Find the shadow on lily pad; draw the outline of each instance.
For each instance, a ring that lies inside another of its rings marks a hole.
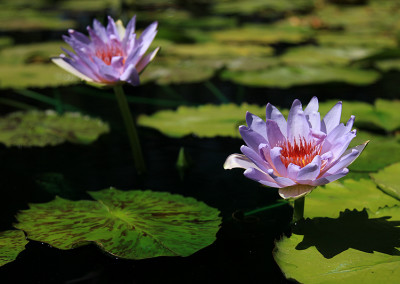
[[[373,253],[375,251],[391,255],[400,255],[400,251],[395,248],[400,246],[400,221],[387,221],[392,217],[388,216],[377,218],[369,218],[366,208],[362,211],[352,210],[348,210],[341,212],[339,218],[333,219],[334,218],[321,217],[303,220],[294,227],[293,232],[299,235],[304,235],[303,240],[296,246],[296,250],[304,250],[314,246],[326,258],[332,258],[350,248],[369,253]]]

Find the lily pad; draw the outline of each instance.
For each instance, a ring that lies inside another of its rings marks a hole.
[[[172,137],[182,137],[190,134],[194,134],[200,137],[213,137],[217,136],[234,137],[240,137],[238,129],[240,125],[245,124],[245,112],[249,111],[257,115],[265,117],[265,106],[261,107],[254,105],[244,104],[240,106],[233,104],[226,104],[222,105],[205,105],[197,107],[192,107],[180,106],[176,111],[170,110],[166,110],[160,111],[150,116],[143,115],[138,118],[138,125],[155,128],[165,134]]]
[[[344,47],[353,46],[369,47],[374,48],[392,48],[397,47],[397,41],[396,37],[392,35],[382,34],[377,34],[372,36],[371,34],[366,34],[352,33],[344,31],[337,31],[333,32],[321,32],[317,33],[316,38],[317,42],[322,45],[333,46],[340,46]]]
[[[37,88],[62,86],[76,84],[80,82],[80,79],[74,76],[55,65],[55,64],[50,63],[48,64],[38,64],[16,65],[0,65],[0,88],[26,88],[35,87]]]
[[[361,59],[374,53],[376,49],[361,47],[339,47],[307,46],[302,46],[288,49],[288,51],[283,55],[281,57],[282,62],[291,65],[341,65],[341,66],[349,64],[353,60]]]
[[[306,220],[301,233],[293,234],[290,238],[284,237],[276,243],[274,251],[274,258],[284,274],[289,279],[295,279],[301,283],[379,283],[383,280],[388,283],[396,283],[400,277],[400,253],[398,249],[400,245],[400,230],[399,226],[400,216],[400,208],[396,206],[391,208],[384,208],[377,211],[346,211],[341,213],[339,219],[323,218],[315,218],[311,220]]]
[[[209,245],[215,241],[221,220],[218,210],[210,207],[192,198],[167,193],[147,191],[122,191],[113,188],[89,193],[96,201],[83,200],[79,201],[71,201],[59,198],[45,204],[31,204],[29,209],[23,211],[16,216],[19,222],[15,226],[25,231],[30,239],[45,242],[59,249],[70,249],[93,242],[107,252],[118,257],[133,259],[141,259],[162,256],[188,256]]]
[[[218,42],[242,44],[270,44],[282,42],[289,43],[299,43],[310,39],[313,34],[312,30],[306,27],[299,27],[288,25],[279,25],[246,25],[240,28],[223,30],[218,31],[211,33],[212,38]]]
[[[371,173],[370,176],[379,187],[381,189],[386,193],[395,198],[399,200],[400,200],[400,179],[399,175],[400,171],[400,163],[397,163],[392,165],[385,168],[377,173]]]
[[[333,66],[317,66],[277,66],[270,69],[250,72],[244,72],[224,71],[221,75],[222,79],[230,80],[236,83],[253,87],[271,87],[288,88],[297,85],[320,84],[330,82],[343,82],[356,85],[368,85],[378,80],[380,76],[378,72],[371,70],[365,70],[347,67]]]
[[[23,232],[19,230],[7,230],[9,231],[0,232],[0,267],[10,262],[14,261],[17,257],[19,253],[25,249],[25,245],[28,243]]]
[[[362,210],[368,208],[373,211],[377,211],[379,207],[400,205],[399,201],[393,198],[379,190],[374,182],[370,180],[366,180],[362,179],[357,181],[348,179],[346,179],[342,182],[332,182],[323,187],[318,187],[311,192],[306,198],[304,216],[305,218],[324,217],[337,218],[340,212],[346,209],[354,210],[352,209]]]
[[[88,144],[96,140],[100,135],[108,132],[109,128],[107,124],[98,119],[93,119],[78,113],[67,113],[60,115],[51,110],[46,111],[40,111],[18,112],[12,113],[4,117],[0,118],[0,142],[8,146],[30,147],[35,146],[42,147],[48,145],[54,146],[67,141],[73,143]]]

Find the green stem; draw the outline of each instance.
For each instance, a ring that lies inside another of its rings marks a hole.
[[[282,206],[288,204],[288,202],[286,201],[278,201],[277,203],[273,204],[260,208],[255,209],[251,211],[246,212],[245,211],[244,216],[248,216],[264,211],[277,207]]]
[[[146,168],[142,153],[141,147],[138,135],[129,107],[125,94],[121,85],[114,86],[115,95],[123,118],[129,139],[133,156],[138,174],[142,174],[146,172]]]
[[[294,203],[293,221],[293,222],[297,222],[303,219],[304,213],[305,196],[304,196],[295,200]]]

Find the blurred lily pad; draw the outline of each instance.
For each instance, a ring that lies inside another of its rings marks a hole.
[[[15,112],[0,118],[0,142],[8,146],[30,147],[35,146],[42,147],[48,145],[54,146],[67,141],[72,143],[87,144],[95,141],[100,135],[109,132],[109,126],[105,123],[98,119],[94,119],[77,113],[67,113],[60,115],[51,110],[46,111]]]
[[[222,105],[205,105],[197,107],[192,107],[180,106],[176,111],[170,110],[166,110],[160,111],[150,116],[143,115],[138,118],[138,125],[155,128],[165,134],[172,137],[182,137],[186,135],[193,134],[200,137],[213,137],[217,136],[240,137],[238,129],[240,125],[245,124],[245,112],[249,111],[257,115],[265,117],[265,107],[261,107],[254,105],[244,104],[240,106],[232,104],[226,104]]]
[[[346,47],[351,46],[356,46],[376,48],[393,48],[397,46],[397,40],[395,36],[384,34],[378,34],[374,35],[368,34],[361,34],[354,32],[352,33],[344,31],[336,31],[334,32],[320,32],[316,34],[316,39],[319,44],[329,46],[342,46]]]
[[[299,27],[288,25],[246,25],[240,28],[223,30],[218,31],[211,33],[211,37],[218,42],[242,44],[270,44],[282,42],[289,43],[299,43],[310,39],[313,34],[312,30],[306,27]]]
[[[399,226],[400,216],[400,208],[396,206],[391,208],[385,208],[375,211],[345,211],[340,213],[340,217],[336,219],[328,218],[315,218],[311,220],[306,220],[301,226],[298,233],[292,234],[290,238],[284,237],[277,242],[273,253],[275,260],[287,279],[294,279],[302,283],[380,283],[384,278],[386,283],[396,283],[400,277],[400,271],[398,267],[400,263],[400,241],[400,230]]]
[[[25,245],[28,243],[23,232],[19,230],[10,230],[6,231],[0,232],[0,267],[10,262],[14,261],[17,257],[19,253],[25,249]]]
[[[400,169],[400,163],[396,163],[392,165],[385,168],[381,170],[377,173],[371,173],[370,176],[379,187],[381,189],[386,193],[395,198],[399,200],[400,200],[400,175],[399,177]]]
[[[357,181],[349,179],[346,179],[342,182],[333,182],[328,184],[323,187],[318,187],[309,194],[306,198],[306,202],[304,214],[304,218],[324,217],[337,218],[340,212],[346,209],[354,210],[352,209],[362,210],[368,208],[373,211],[377,211],[379,207],[400,205],[398,200],[395,199],[379,190],[374,182],[369,179],[367,180],[362,179]]]
[[[221,220],[218,210],[192,198],[167,193],[147,191],[122,191],[113,188],[89,193],[96,201],[83,200],[79,201],[71,201],[59,198],[45,204],[31,204],[29,209],[23,211],[16,216],[19,222],[15,226],[25,231],[30,239],[45,242],[59,249],[70,249],[93,242],[107,252],[118,257],[133,259],[141,259],[162,256],[188,256],[209,245],[215,241]]]
[[[269,69],[250,72],[224,71],[221,75],[222,79],[229,80],[239,84],[254,87],[270,87],[287,88],[298,85],[317,84],[332,82],[343,82],[356,85],[368,85],[378,80],[380,76],[378,72],[371,70],[363,70],[349,67],[331,66],[278,66]]]
[[[290,48],[285,54],[281,56],[281,59],[285,64],[294,65],[347,65],[353,60],[361,59],[374,53],[376,49],[361,47],[335,47],[313,46],[302,46],[300,47]]]

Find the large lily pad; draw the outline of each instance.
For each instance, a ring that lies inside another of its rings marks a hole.
[[[108,132],[109,128],[107,124],[98,119],[93,119],[78,113],[67,113],[59,115],[53,111],[49,110],[47,111],[40,111],[18,112],[12,113],[4,117],[0,118],[0,142],[8,146],[30,147],[35,146],[57,145],[67,141],[73,143],[88,144],[96,140],[100,135]]]
[[[253,87],[271,87],[288,88],[297,85],[318,84],[330,82],[343,82],[358,85],[365,85],[370,84],[378,80],[380,76],[378,72],[371,70],[363,70],[354,68],[337,66],[279,66],[265,70],[246,72],[226,71],[221,74],[222,79],[230,80],[236,83]]]
[[[346,179],[341,182],[332,182],[323,187],[318,187],[311,192],[306,198],[304,216],[305,218],[324,217],[337,218],[340,212],[346,209],[354,210],[352,209],[362,210],[368,208],[374,211],[378,210],[379,207],[400,205],[399,201],[393,198],[379,190],[373,181],[362,179],[357,181],[349,179]]]
[[[399,177],[400,169],[400,163],[397,163],[392,165],[385,168],[377,173],[372,173],[370,174],[372,178],[379,187],[380,188],[385,192],[391,196],[399,200],[400,200],[400,175]]]
[[[240,106],[232,104],[226,104],[222,105],[205,105],[197,107],[192,107],[180,106],[176,111],[170,110],[164,110],[156,113],[151,116],[142,115],[138,119],[138,124],[142,126],[151,127],[155,128],[167,135],[173,137],[182,137],[190,134],[194,134],[200,137],[213,137],[217,136],[240,137],[238,129],[239,125],[245,124],[245,112],[249,111],[257,115],[265,117],[265,107],[261,107],[254,105],[244,104]]]
[[[377,211],[346,211],[341,213],[339,219],[323,218],[315,218],[311,220],[307,220],[301,225],[299,234],[294,234],[289,238],[285,237],[277,243],[274,252],[274,258],[287,278],[294,279],[302,283],[379,283],[383,280],[387,283],[396,283],[400,277],[400,272],[398,268],[400,264],[400,227],[400,208],[396,206],[391,208],[384,208]]]
[[[4,265],[15,260],[19,253],[25,249],[25,245],[28,243],[23,232],[19,230],[7,230],[9,231],[0,232],[0,266]]]
[[[167,193],[147,191],[121,191],[112,188],[96,192],[90,192],[91,196],[98,201],[83,200],[79,201],[71,201],[59,198],[45,204],[31,204],[29,209],[23,211],[16,216],[19,222],[15,226],[25,231],[30,239],[45,242],[59,249],[69,249],[92,242],[109,253],[119,257],[133,259],[141,259],[160,256],[188,256],[209,245],[215,241],[221,220],[218,210],[207,206],[207,205],[192,198]]]
[[[384,34],[374,34],[376,35],[366,34],[352,33],[344,31],[337,31],[333,32],[320,32],[316,35],[316,39],[319,44],[324,45],[337,47],[359,46],[363,47],[380,48],[393,48],[397,46],[397,41],[395,36]]]

